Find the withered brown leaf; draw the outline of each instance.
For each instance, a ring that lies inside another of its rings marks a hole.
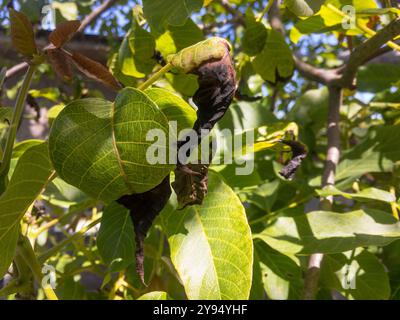
[[[291,147],[292,156],[291,158],[285,166],[280,170],[279,174],[281,175],[287,179],[291,180],[294,176],[301,163],[303,160],[307,155],[307,147],[302,143],[298,141],[292,140],[283,140],[280,142]]]
[[[124,195],[116,201],[129,209],[135,232],[136,246],[136,270],[143,284],[145,284],[144,277],[144,240],[154,220],[165,206],[169,199],[172,193],[170,185],[170,177],[168,174],[158,186],[144,193],[138,194]]]
[[[71,81],[73,75],[72,71],[71,62],[68,55],[61,50],[59,49],[52,49],[46,51],[47,57],[52,66],[54,70],[58,75],[58,76],[67,81]]]
[[[56,26],[55,30],[54,30],[50,33],[49,38],[50,43],[54,45],[54,47],[59,48],[72,38],[72,36],[76,33],[79,28],[81,24],[80,21],[76,20],[71,20],[73,21],[66,21],[62,22]]]
[[[202,204],[203,201],[208,191],[208,165],[202,164],[188,164],[186,165],[177,165],[175,172],[175,180],[172,184],[173,189],[177,195],[178,202],[182,209],[189,205]]]
[[[71,56],[72,60],[78,69],[88,77],[101,82],[106,85],[116,90],[122,89],[120,85],[113,75],[111,73],[104,65],[85,56],[74,51]]]
[[[225,46],[225,53],[221,59],[213,59],[206,61],[189,72],[198,75],[199,87],[193,97],[194,102],[198,108],[197,115],[197,119],[193,127],[197,134],[198,138],[196,143],[200,145],[202,137],[202,132],[211,130],[218,121],[224,116],[234,97],[236,88],[236,76],[233,62],[229,50],[229,46]],[[184,207],[188,205],[201,204],[207,192],[208,184],[208,165],[204,164],[197,165],[193,164],[184,165],[180,163],[178,158],[178,164],[175,171],[176,178],[173,187],[177,195],[179,205]],[[180,149],[185,143],[181,141],[178,144],[178,154]],[[192,146],[188,149],[193,150]]]

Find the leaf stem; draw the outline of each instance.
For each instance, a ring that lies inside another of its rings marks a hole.
[[[259,16],[256,20],[257,22],[261,22],[263,17],[264,17],[265,14],[269,11],[273,4],[275,0],[269,0],[268,4],[267,5]]]
[[[25,101],[36,69],[36,65],[30,65],[28,69],[19,92],[16,101],[11,122],[9,129],[5,148],[0,166],[0,177],[3,177],[7,175],[9,170],[12,153],[13,148],[17,132],[25,104]]]
[[[147,80],[138,87],[139,90],[144,90],[150,86],[150,85],[156,81],[163,75],[171,69],[172,69],[173,66],[169,63],[166,64],[166,65],[159,70],[154,74]]]
[[[28,238],[24,236],[20,236],[20,242],[18,246],[18,251],[30,268],[32,272],[39,284],[42,288],[48,300],[58,300],[58,298],[51,286],[42,284],[43,276],[42,269],[40,264],[34,252],[30,242]]]

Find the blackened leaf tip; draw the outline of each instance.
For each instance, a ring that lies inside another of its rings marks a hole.
[[[138,194],[124,195],[116,201],[129,209],[135,232],[136,248],[135,256],[136,260],[136,271],[143,284],[146,286],[144,279],[145,275],[144,268],[144,241],[148,232],[151,227],[154,220],[165,206],[169,199],[172,192],[170,184],[170,178],[168,174],[158,186],[146,192]]]

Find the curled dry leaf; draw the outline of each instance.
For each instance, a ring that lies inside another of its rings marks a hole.
[[[287,164],[283,167],[279,173],[284,177],[287,179],[291,180],[294,176],[295,173],[301,164],[302,160],[307,156],[307,147],[302,143],[298,141],[292,140],[283,140],[280,142],[291,147],[292,157]]]
[[[189,164],[185,165],[177,165],[175,172],[175,180],[172,185],[177,195],[178,202],[182,209],[189,205],[202,204],[203,201],[208,191],[208,165],[202,164]]]
[[[13,45],[17,50],[21,54],[31,59],[33,55],[37,53],[37,48],[35,43],[34,34],[33,28],[29,20],[26,15],[11,8],[9,11],[10,15],[10,21],[11,37]]]
[[[164,178],[164,179],[158,186],[146,192],[138,194],[124,195],[116,201],[130,210],[130,214],[134,225],[136,244],[136,270],[143,284],[145,284],[144,279],[144,239],[154,220],[165,206],[169,199],[171,194],[170,179],[169,175]]]
[[[71,64],[70,60],[68,55],[59,49],[52,49],[46,51],[47,57],[57,75],[62,78],[62,79],[67,81],[71,81],[73,76]]]
[[[59,48],[69,41],[79,28],[81,24],[79,20],[75,20],[71,21],[68,21],[62,22],[56,26],[55,30],[52,31],[49,36],[49,40],[52,45],[54,45],[55,48]]]
[[[193,97],[194,102],[198,108],[197,115],[197,119],[193,127],[197,134],[198,138],[196,143],[200,144],[203,131],[210,131],[214,126],[224,115],[231,103],[234,97],[236,88],[236,76],[233,62],[230,53],[230,45],[226,40],[216,37],[211,38],[191,47],[184,49],[179,53],[169,58],[170,63],[186,72],[197,75],[199,87]],[[178,164],[176,172],[176,180],[172,186],[177,194],[179,205],[184,206],[194,204],[201,204],[207,191],[207,182],[208,166],[202,165],[186,165]],[[178,145],[178,151],[185,144],[181,142]],[[194,150],[191,146],[190,150]]]
[[[194,102],[198,108],[197,115],[197,120],[194,125],[194,130],[200,134],[200,130],[211,130],[214,126],[223,116],[232,102],[235,93],[236,83],[234,65],[227,49],[224,57],[217,61],[212,61],[204,63],[192,72],[198,76],[199,87],[193,97]]]
[[[71,55],[72,60],[78,69],[88,77],[101,82],[110,87],[116,90],[121,89],[121,86],[115,78],[106,67],[99,63],[87,57],[76,52]]]

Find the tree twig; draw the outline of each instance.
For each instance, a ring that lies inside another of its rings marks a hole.
[[[354,79],[356,75],[357,69],[371,58],[369,57],[375,57],[375,53],[386,43],[400,34],[400,18],[395,19],[385,27],[376,33],[376,34],[360,45],[356,47],[350,56],[348,61],[343,71],[342,77],[338,80],[338,84],[342,87],[350,87],[354,86]]]
[[[339,126],[340,118],[340,106],[342,105],[343,95],[343,88],[336,86],[329,86],[329,93],[328,115],[327,128],[327,154],[321,184],[321,188],[326,186],[335,184],[335,178],[336,170],[340,157],[340,130]],[[320,274],[321,265],[323,258],[323,254],[319,253],[315,253],[310,256],[305,277],[305,282],[303,294],[303,299],[308,300],[314,299],[318,289],[318,285]],[[321,210],[330,211],[332,210],[333,200],[333,196],[329,196],[324,198],[321,198],[319,206]]]
[[[78,30],[78,32],[82,32],[92,23],[103,13],[116,3],[119,0],[107,0],[93,11],[93,12],[88,15],[82,20],[81,25]]]
[[[107,0],[93,11],[92,13],[85,17],[81,23],[81,25],[77,32],[79,33],[83,33],[86,28],[92,23],[103,13],[107,10],[119,0]],[[20,73],[20,72],[25,71],[28,66],[28,62],[23,62],[18,64],[7,70],[6,74],[5,81],[15,76]]]

